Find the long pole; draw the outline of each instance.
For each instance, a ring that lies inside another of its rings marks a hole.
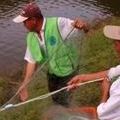
[[[0,112],[5,111],[7,109],[11,108],[15,108],[26,104],[32,102],[43,99],[47,98],[57,93],[67,89],[71,87],[71,85],[69,86],[67,86],[55,91],[42,95],[31,99],[24,102],[23,102],[16,104],[9,104],[0,109]],[[85,85],[90,83],[102,81],[104,78],[101,78],[97,79],[85,82],[77,84],[77,86],[80,86]]]

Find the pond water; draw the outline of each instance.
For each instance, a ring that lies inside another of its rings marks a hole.
[[[15,0],[0,0],[0,74],[11,75],[15,73],[20,70],[23,66],[24,62],[24,60],[23,60],[26,47],[25,34],[26,31],[22,24],[16,24],[12,22],[12,20],[17,14],[20,10],[22,6],[29,2],[29,0],[19,0],[21,1]],[[91,24],[95,22],[95,20],[99,20],[104,19],[107,17],[115,15],[119,16],[120,12],[120,6],[119,8],[120,2],[119,0],[72,0],[36,0],[36,1],[40,7],[42,12],[44,15],[45,16],[62,16],[71,18],[80,17],[86,20]]]

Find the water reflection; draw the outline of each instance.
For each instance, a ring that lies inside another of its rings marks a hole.
[[[18,1],[14,0],[0,0],[0,18],[12,17],[10,16],[14,15],[16,10],[22,6],[20,5],[27,3],[27,0]]]
[[[20,69],[23,65],[23,60],[25,49],[26,44],[25,39],[25,34],[26,30],[24,28],[22,24],[16,24],[12,22],[12,18],[19,12],[22,6],[29,2],[29,0],[19,0],[21,1],[13,0],[0,0],[0,51],[0,73],[5,73],[10,74],[15,72]],[[119,15],[120,7],[119,8],[120,2],[119,0],[109,0],[66,0],[68,1],[64,0],[37,0],[36,2],[38,3],[41,9],[44,16],[63,16],[71,18],[74,18],[80,16],[85,19],[91,23],[94,19],[103,19],[109,16],[114,15]]]
[[[105,8],[108,9],[108,13],[112,13],[113,15],[120,16],[120,8],[119,4],[120,6],[120,1],[118,0],[113,0],[115,1],[111,0],[97,0],[97,4],[100,5],[102,5],[104,9]]]

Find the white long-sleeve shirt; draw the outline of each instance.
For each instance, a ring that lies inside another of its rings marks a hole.
[[[116,81],[114,81],[110,88],[109,95],[110,93],[110,96],[106,102],[100,104],[97,108],[98,118],[101,120],[120,120],[120,77],[118,77]],[[111,68],[108,73],[108,78],[109,76],[110,80],[115,77],[120,76],[120,65],[118,65],[118,66]]]

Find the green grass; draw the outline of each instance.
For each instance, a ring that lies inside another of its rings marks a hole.
[[[95,72],[108,69],[113,66],[114,66],[120,63],[119,62],[117,58],[117,55],[114,49],[114,46],[112,40],[110,40],[104,37],[103,32],[103,27],[107,24],[120,25],[120,18],[111,18],[101,23],[96,25],[89,33],[82,42],[82,48],[80,45],[80,67],[79,72],[82,73],[86,73]],[[52,105],[53,105],[51,98],[47,98],[47,99],[42,100],[24,105],[20,107],[11,109],[0,113],[0,120],[42,120],[42,116],[45,111]],[[73,96],[72,105],[76,106],[89,105],[95,106],[99,104],[101,92],[100,94],[100,88],[98,83],[91,83],[93,84],[86,85],[79,88],[73,92]],[[38,74],[37,74],[30,84],[29,87],[30,97],[28,98],[33,98],[40,95],[47,93],[48,93],[46,75],[42,71]],[[11,87],[4,78],[0,78],[0,104],[3,104],[9,97],[8,98],[10,92],[12,92],[8,89],[11,88]]]

